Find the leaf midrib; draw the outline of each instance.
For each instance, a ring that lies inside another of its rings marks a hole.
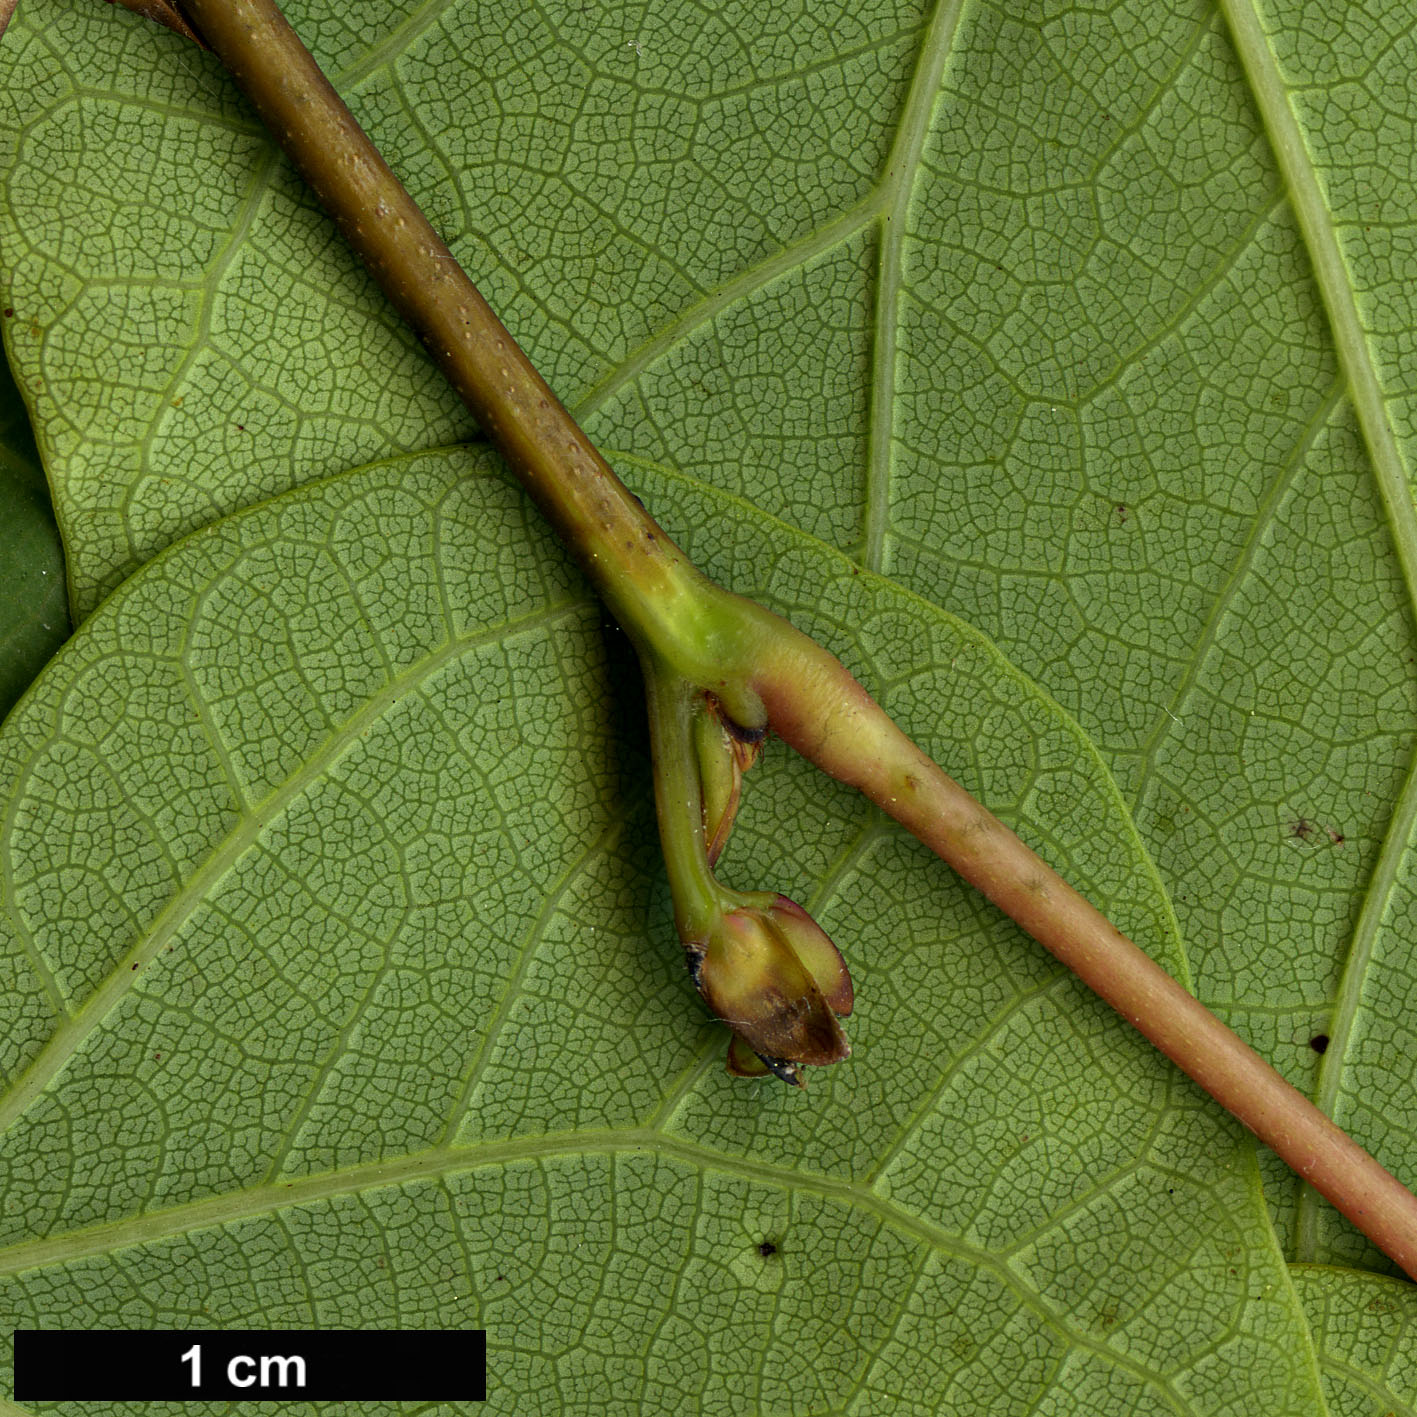
[[[1165,1377],[1073,1326],[1032,1288],[1010,1263],[1011,1252],[1036,1241],[1032,1233],[1017,1246],[995,1252],[981,1249],[856,1182],[719,1153],[703,1145],[644,1128],[625,1128],[521,1138],[466,1147],[441,1147],[391,1162],[373,1161],[293,1181],[259,1186],[153,1212],[134,1219],[92,1226],[54,1238],[27,1242],[0,1250],[0,1276],[106,1255],[116,1249],[159,1243],[209,1228],[273,1216],[284,1210],[345,1196],[516,1163],[596,1156],[632,1156],[647,1149],[706,1174],[716,1172],[833,1202],[874,1217],[928,1251],[944,1254],[991,1275],[1026,1309],[1073,1346],[1089,1352],[1165,1396],[1179,1415],[1190,1410]]]
[[[1386,517],[1410,612],[1417,613],[1417,516],[1371,350],[1363,327],[1333,221],[1274,54],[1251,0],[1221,0],[1221,7],[1287,190],[1313,271]],[[1329,1027],[1331,1042],[1319,1070],[1315,1101],[1322,1110],[1333,1115],[1365,978],[1417,814],[1417,758],[1414,754],[1375,864],[1350,944]],[[1311,1187],[1300,1185],[1294,1228],[1295,1259],[1313,1259],[1316,1253],[1319,1198]]]
[[[1417,607],[1417,518],[1382,390],[1329,211],[1276,64],[1253,8],[1244,0],[1220,0],[1235,44],[1283,178],[1310,258],[1336,347],[1390,525],[1410,604]]]

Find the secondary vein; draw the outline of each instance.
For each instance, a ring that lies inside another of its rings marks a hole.
[[[894,422],[896,331],[908,210],[945,64],[951,52],[964,0],[940,0],[922,43],[921,55],[888,161],[882,190],[883,207],[870,397],[865,519],[861,562],[872,570],[882,571],[886,528],[889,520],[890,461]]]
[[[1417,614],[1417,515],[1376,365],[1361,318],[1334,224],[1301,129],[1290,104],[1287,87],[1251,0],[1221,0],[1221,7],[1286,185],[1314,273],[1385,512],[1410,608]],[[1330,1116],[1339,1095],[1348,1042],[1378,935],[1417,816],[1417,760],[1414,756],[1372,873],[1337,994],[1330,1030],[1331,1043],[1319,1072],[1316,1102]],[[1307,1186],[1301,1188],[1295,1224],[1296,1259],[1312,1258],[1317,1241],[1317,1195]]]
[[[0,1102],[0,1135],[17,1120],[132,989],[144,966],[156,957],[181,930],[235,863],[256,844],[261,834],[388,710],[440,669],[474,647],[549,622],[576,610],[579,603],[556,605],[511,622],[442,645],[402,675],[389,681],[343,724],[334,730],[308,760],[273,792],[243,814],[156,918],[147,926],[78,1011],[61,1022],[37,1056]]]

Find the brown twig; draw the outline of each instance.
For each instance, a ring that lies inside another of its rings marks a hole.
[[[824,770],[859,789],[920,838],[1037,939],[1330,1200],[1407,1272],[1417,1278],[1417,1199],[909,741],[832,655],[769,612],[707,583],[623,485],[550,391],[386,165],[270,0],[185,0],[185,9],[365,261],[585,568],[645,657],[716,696],[737,724],[754,730],[766,724]]]

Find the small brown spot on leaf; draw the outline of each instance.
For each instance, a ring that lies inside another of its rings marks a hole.
[[[758,1253],[762,1258],[767,1259],[771,1258],[778,1253],[778,1246],[772,1241],[765,1238],[756,1247]]]
[[[1329,1045],[1330,1039],[1328,1035],[1323,1033],[1319,1033],[1310,1038],[1308,1045],[1314,1052],[1321,1055],[1325,1053]]]

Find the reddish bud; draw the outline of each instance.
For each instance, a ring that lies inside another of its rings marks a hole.
[[[781,895],[765,910],[743,905],[726,913],[696,960],[695,981],[708,1006],[735,1032],[728,1059],[729,1071],[740,1076],[760,1076],[768,1072],[801,1086],[801,1065],[822,1066],[844,1060],[851,1051],[837,1018],[852,1008],[852,986],[844,961],[828,937],[802,908]]]
[[[762,732],[747,733],[729,720],[719,703],[710,694],[695,721],[695,747],[701,786],[707,858],[710,868],[715,864],[729,835],[740,802],[742,776],[760,755],[765,736]]]

